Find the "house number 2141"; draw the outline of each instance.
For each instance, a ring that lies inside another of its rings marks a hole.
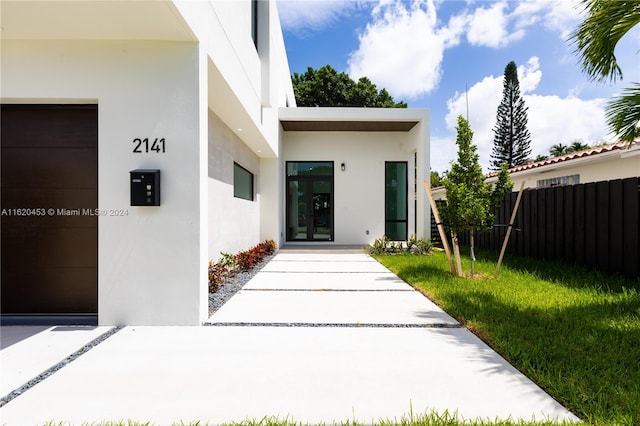
[[[134,145],[133,153],[147,153],[152,152],[161,153],[165,153],[165,138],[156,138],[152,141],[149,140],[149,138],[139,139],[141,138],[136,138],[132,140]]]

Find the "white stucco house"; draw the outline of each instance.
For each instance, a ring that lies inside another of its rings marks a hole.
[[[1,203],[2,320],[25,319],[135,325],[198,325],[207,319],[207,264],[222,252],[235,253],[272,238],[279,247],[289,244],[365,245],[386,233],[397,239],[429,235],[429,205],[420,186],[429,171],[429,111],[424,109],[296,108],[275,0],[23,1],[4,0],[0,3]]]
[[[532,161],[509,170],[511,179],[514,183],[514,190],[518,190],[524,180],[525,188],[539,188],[604,181],[640,176],[640,141],[634,143],[630,146],[623,142],[599,146],[537,162]],[[491,173],[486,181],[492,183],[497,181],[497,175]]]
[[[539,161],[530,161],[525,164],[513,168],[509,170],[510,177],[514,185],[514,191],[518,191],[524,181],[524,189],[532,189],[621,179],[640,176],[640,139],[631,144],[621,142],[589,148],[589,149]],[[434,198],[438,200],[446,200],[446,192],[444,187],[433,188]],[[484,182],[494,184],[497,180],[497,173],[488,173]]]

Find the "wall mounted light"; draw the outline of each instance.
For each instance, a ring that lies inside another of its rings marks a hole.
[[[346,170],[346,166],[344,162],[342,163],[341,164],[341,170],[344,171]]]

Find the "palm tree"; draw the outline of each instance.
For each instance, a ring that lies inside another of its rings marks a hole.
[[[556,157],[559,156],[564,155],[570,152],[569,146],[559,143],[551,146],[549,151],[552,157]]]
[[[619,40],[636,25],[640,23],[640,3],[636,0],[582,0],[587,16],[581,25],[574,31],[569,40],[577,47],[576,52],[580,58],[583,70],[591,80],[600,82],[608,80],[614,82],[624,76],[615,56],[615,48]],[[632,83],[631,87],[624,89],[622,94],[611,99],[606,105],[606,115],[607,123],[612,131],[623,141],[628,142],[630,146],[635,138],[640,136],[640,83]]]
[[[591,145],[586,144],[579,140],[574,140],[571,144],[568,149],[569,149],[569,152],[576,152],[586,150],[592,147],[589,146]]]

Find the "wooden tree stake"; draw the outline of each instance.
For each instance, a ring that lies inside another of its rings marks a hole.
[[[452,274],[457,275],[455,267],[451,256],[451,252],[449,246],[445,231],[440,219],[438,208],[431,191],[430,182],[428,181],[424,181],[425,188],[436,222],[440,237],[442,241],[445,252],[450,268]]]
[[[509,225],[503,243],[501,251],[494,276],[497,279],[501,265],[508,243],[513,226],[519,206],[521,199],[522,194],[524,189],[525,182],[523,179],[511,217]]]

